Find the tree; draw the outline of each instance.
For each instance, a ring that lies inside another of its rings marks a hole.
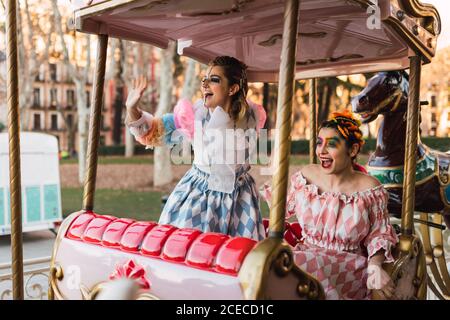
[[[139,76],[144,70],[144,74],[148,76],[149,64],[154,64],[153,53],[154,48],[152,46],[141,43],[132,42],[130,41],[120,40],[122,43],[122,48],[127,48],[126,50],[122,50],[123,56],[121,77],[125,88],[131,87],[131,81]],[[152,113],[154,112],[153,100],[154,92],[154,82],[153,76],[151,73],[150,78],[149,87],[143,97],[141,103],[141,108]],[[131,157],[134,153],[135,141],[134,137],[130,134],[129,130],[125,130],[125,157]]]
[[[71,61],[71,59],[66,41],[66,35],[63,30],[63,21],[57,4],[57,0],[51,0],[55,22],[55,26],[59,39],[60,44],[62,48],[63,62],[67,69],[70,77],[75,82],[76,92],[76,106],[78,117],[77,123],[79,139],[78,153],[79,179],[80,184],[84,182],[86,166],[86,157],[88,137],[89,108],[87,100],[86,88],[89,82],[89,75],[91,63],[91,39],[89,35],[83,35],[79,37],[73,32],[72,37],[74,47],[74,51],[76,51],[77,41],[82,41],[84,46],[82,51],[87,55],[81,59],[85,64],[84,66],[79,65],[76,61]],[[79,58],[75,52],[74,58]]]
[[[161,51],[160,70],[160,90],[158,106],[155,115],[159,117],[166,113],[170,112],[172,107],[173,87],[174,82],[173,71],[173,64],[176,46],[174,42],[170,42],[167,49]],[[172,174],[170,154],[168,147],[163,146],[161,147],[156,147],[154,153],[154,186],[161,186],[170,183],[172,180]]]
[[[191,100],[194,95],[198,91],[200,82],[199,81],[199,77],[197,76],[199,64],[194,60],[192,59],[188,59],[187,66],[185,70],[185,74],[182,92],[180,97],[185,98]]]
[[[124,51],[123,40],[113,39],[113,45],[111,46],[112,64],[112,68],[111,68],[113,75],[115,91],[114,100],[112,105],[113,111],[113,127],[112,125],[113,141],[114,145],[120,145],[122,142],[122,117],[124,105],[124,74],[123,74],[125,54]]]
[[[33,84],[40,71],[40,66],[49,60],[49,53],[52,42],[52,34],[54,34],[54,25],[52,22],[51,14],[37,13],[35,9],[31,12],[28,0],[24,0],[24,6],[23,11],[20,7],[20,1],[17,7],[19,11],[17,15],[18,21],[18,54],[19,76],[19,84],[21,93],[19,99],[21,126],[24,130],[28,129],[30,115],[29,110],[33,104]],[[35,3],[34,5],[42,6],[42,4]],[[25,19],[25,25],[22,23]],[[40,48],[43,44],[44,48]]]

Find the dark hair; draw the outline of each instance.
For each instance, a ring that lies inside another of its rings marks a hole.
[[[225,76],[228,81],[230,86],[235,84],[239,85],[239,90],[232,96],[231,107],[228,111],[231,118],[235,121],[242,119],[247,112],[249,108],[249,106],[246,100],[247,90],[248,92],[247,69],[247,65],[235,58],[230,56],[220,56],[209,62],[208,66],[219,66],[223,68]]]
[[[362,133],[360,129],[361,122],[357,119],[355,117],[351,111],[345,110],[340,112],[333,112],[329,120],[324,121],[320,126],[319,130],[323,128],[330,128],[335,129],[344,140],[346,144],[350,150],[354,143],[359,145],[358,154],[364,144],[364,141],[362,137]],[[356,156],[351,159],[355,160]]]

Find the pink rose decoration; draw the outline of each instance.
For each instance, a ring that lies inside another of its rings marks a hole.
[[[128,278],[136,280],[139,285],[142,289],[150,289],[150,283],[145,276],[146,270],[141,266],[136,264],[133,260],[129,260],[128,262],[121,266],[117,266],[114,272],[110,275],[109,279],[111,280],[123,278]]]

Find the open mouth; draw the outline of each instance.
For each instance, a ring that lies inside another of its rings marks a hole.
[[[364,124],[370,123],[371,122],[377,118],[377,114],[376,113],[364,111],[365,112],[356,112],[360,115],[361,119],[361,122]]]
[[[209,92],[205,92],[204,95],[204,99],[205,101],[209,99],[213,96],[213,94]]]
[[[322,168],[326,169],[330,169],[333,163],[333,159],[327,158],[320,158],[320,160]]]
[[[370,112],[362,112],[360,113],[359,113],[362,119],[366,119],[370,118],[371,114]]]

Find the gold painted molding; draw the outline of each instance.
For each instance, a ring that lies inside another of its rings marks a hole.
[[[394,297],[394,299],[403,299],[422,300],[426,299],[427,287],[427,271],[424,250],[421,242],[418,236],[414,235],[407,236],[405,235],[400,235],[399,242],[392,251],[394,262],[383,265],[383,269],[390,275],[397,289],[401,281],[405,282],[401,285],[404,286],[406,281],[411,281],[411,283],[406,283],[412,291],[412,296]],[[382,299],[375,290],[372,299],[374,300],[378,300]],[[397,295],[400,293],[396,290],[395,294]],[[412,268],[413,273],[410,272]]]
[[[57,236],[54,243],[51,260],[50,261],[49,286],[48,299],[51,300],[57,299],[60,300],[62,296],[58,296],[56,295],[52,286],[52,280],[54,281],[54,285],[57,290],[56,280],[52,278],[52,277],[61,278],[57,280],[61,280],[63,276],[62,269],[55,261],[55,260],[60,244],[66,233],[68,228],[75,219],[85,211],[79,211],[74,213],[73,213],[63,221],[61,225],[58,230]],[[59,294],[59,290],[57,293]]]
[[[65,298],[60,291],[57,282],[62,280],[64,276],[63,272],[62,267],[58,265],[53,265],[55,266],[51,266],[49,274],[49,286],[48,299],[51,300],[65,300]]]
[[[269,279],[275,277],[280,281],[287,278],[291,279],[288,284],[282,287],[284,293],[288,292],[290,296],[306,300],[320,300],[325,299],[323,287],[319,281],[309,274],[296,266],[293,257],[292,249],[287,243],[280,239],[274,238],[267,238],[259,243],[247,256],[242,266],[238,275],[242,290],[244,299],[248,300],[277,299],[278,295],[275,289],[269,285]]]
[[[398,0],[400,7],[408,14],[415,17],[424,19],[423,27],[435,36],[440,34],[441,30],[441,21],[439,13],[435,7],[430,4],[422,3],[418,0]]]

